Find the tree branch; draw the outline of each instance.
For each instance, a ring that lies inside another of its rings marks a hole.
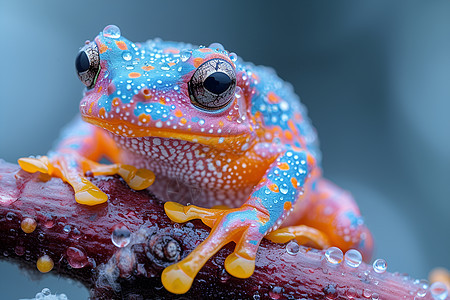
[[[122,179],[114,176],[91,178],[92,182],[110,196],[106,204],[90,207],[77,204],[74,200],[72,188],[59,179],[40,174],[30,174],[20,170],[19,166],[0,161],[0,251],[16,262],[35,270],[37,260],[45,254],[55,263],[52,271],[78,280],[89,288],[93,299],[140,299],[144,298],[187,299],[201,298],[206,299],[234,298],[247,299],[349,299],[376,299],[377,294],[380,299],[412,299],[421,288],[409,278],[401,275],[388,273],[377,274],[370,265],[362,264],[356,268],[351,268],[344,262],[334,266],[325,259],[322,251],[300,246],[297,253],[286,251],[286,245],[272,243],[264,239],[258,251],[255,273],[248,279],[233,278],[223,269],[224,260],[232,251],[234,245],[230,244],[217,253],[199,272],[190,291],[183,295],[175,295],[166,291],[160,282],[160,274],[164,268],[187,255],[209,234],[209,229],[199,221],[177,224],[170,221],[164,213],[163,203],[148,192],[131,190]],[[32,233],[24,233],[33,229],[33,219],[37,228]],[[433,299],[429,292],[422,299]],[[115,243],[124,247],[117,247],[112,240],[112,235]]]

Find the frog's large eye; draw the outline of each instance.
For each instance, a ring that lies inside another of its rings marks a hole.
[[[191,101],[197,107],[207,110],[218,110],[226,106],[234,99],[234,95],[236,84],[236,78],[235,71],[232,65],[225,60],[218,58],[214,58],[205,62],[197,68],[188,84],[188,88]]]
[[[100,68],[100,60],[98,48],[95,42],[91,42],[82,48],[78,54],[75,61],[75,65],[79,79],[81,80],[81,82],[89,88],[92,88],[95,84]]]

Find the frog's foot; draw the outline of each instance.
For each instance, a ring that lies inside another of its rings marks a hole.
[[[143,169],[137,169],[131,166],[118,164],[108,165],[103,165],[74,153],[67,153],[59,154],[60,153],[51,155],[51,157],[43,156],[36,158],[22,158],[17,161],[22,169],[31,173],[40,172],[51,176],[60,178],[64,181],[69,183],[73,187],[75,194],[75,198],[78,203],[88,205],[95,205],[107,202],[108,196],[86,178],[84,173],[90,172],[94,175],[109,175],[118,174],[134,189],[143,189],[151,185],[154,180],[154,174],[150,171]]]
[[[255,259],[259,244],[265,233],[265,225],[269,220],[269,216],[265,213],[260,211],[254,207],[245,205],[239,208],[233,209],[206,209],[191,205],[187,206],[172,202],[167,202],[164,207],[167,214],[172,221],[179,222],[184,222],[194,219],[200,219],[208,226],[212,228],[210,236],[196,248],[183,260],[166,268],[162,274],[162,282],[165,288],[172,293],[181,294],[185,293],[189,290],[196,275],[206,262],[227,243],[234,241],[236,245],[234,252],[227,257],[225,261],[225,269],[232,275],[239,278],[248,278],[253,274],[255,266]]]
[[[322,249],[329,248],[330,244],[326,235],[320,231],[314,228],[304,225],[299,225],[293,226],[286,227],[273,231],[264,237],[275,243],[285,243],[291,240],[295,239],[299,244],[311,246],[315,248]]]

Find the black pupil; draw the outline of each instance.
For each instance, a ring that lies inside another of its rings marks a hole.
[[[203,85],[206,89],[212,93],[219,95],[226,91],[228,89],[232,82],[229,76],[226,74],[222,72],[215,72],[208,76],[203,83]]]
[[[88,70],[90,65],[88,57],[84,50],[82,51],[77,55],[75,63],[77,72],[80,73],[84,72]]]

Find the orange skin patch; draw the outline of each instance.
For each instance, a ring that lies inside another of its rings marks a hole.
[[[115,41],[116,44],[118,48],[122,50],[126,50],[128,49],[126,43],[122,41]]]
[[[280,98],[273,92],[269,92],[267,96],[270,103],[278,103],[280,102]]]
[[[143,123],[146,123],[150,121],[150,116],[144,113],[143,113],[139,115],[139,121]]]
[[[165,50],[164,48],[164,53],[170,53],[177,54],[181,51],[179,49],[173,48],[166,48]]]
[[[129,78],[137,78],[141,76],[141,73],[136,72],[132,72],[128,74]]]
[[[289,170],[290,168],[288,164],[284,162],[282,164],[281,162],[278,166],[279,169],[282,170]]]
[[[116,106],[120,105],[120,101],[121,102],[119,98],[115,97],[112,102],[113,107],[114,106]]]
[[[149,65],[148,66],[144,66],[141,68],[145,71],[149,71],[155,69],[153,66]]]
[[[278,193],[279,191],[278,185],[274,184],[270,184],[269,186],[268,184],[268,188],[273,192]]]
[[[179,118],[183,116],[183,114],[178,108],[177,111],[176,109],[174,113],[175,115],[175,116],[179,117]]]
[[[108,50],[109,49],[105,44],[99,43],[98,47],[99,49],[99,53],[102,54]]]
[[[285,211],[286,210],[290,210],[292,207],[292,203],[290,201],[286,201],[288,202],[285,202],[283,207]]]
[[[105,108],[103,107],[101,107],[99,111],[99,115],[104,117],[106,112]]]
[[[194,67],[197,68],[203,63],[203,58],[198,57],[194,59],[193,62]]]
[[[292,177],[291,180],[291,182],[294,188],[297,188],[298,186],[298,182],[296,178],[294,177]]]
[[[288,130],[286,130],[284,131],[284,135],[288,140],[292,140],[293,138],[292,132]]]
[[[90,104],[89,111],[88,111],[90,115],[92,112],[92,108],[95,103],[93,102]]]

